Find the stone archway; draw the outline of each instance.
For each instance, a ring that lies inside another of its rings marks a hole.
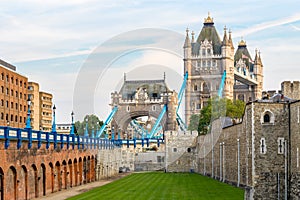
[[[79,173],[77,160],[75,157],[74,162],[74,182],[75,180],[74,185],[75,186],[80,185],[78,183],[79,177]]]
[[[46,194],[46,167],[42,162],[40,169],[40,174],[38,178],[39,182],[39,196],[45,196]]]
[[[17,200],[18,198],[17,187],[18,189],[17,184],[17,172],[14,166],[11,166],[8,171],[8,174],[6,182],[5,180],[6,184],[7,191],[6,198],[7,196],[9,200],[10,199]]]
[[[38,175],[37,168],[33,163],[31,167],[32,168],[30,168],[28,180],[29,184],[29,199],[38,197],[39,193],[38,192]]]
[[[67,171],[67,164],[65,160],[62,162],[61,176],[63,177],[61,177],[62,181],[62,188],[67,189],[68,178]]]
[[[19,179],[19,183],[18,185],[19,189],[19,193],[18,198],[23,199],[28,199],[28,172],[26,166],[22,165],[20,172]]]
[[[73,164],[71,159],[69,159],[68,164],[67,181],[68,180],[67,184],[70,188],[71,187],[73,186]]]

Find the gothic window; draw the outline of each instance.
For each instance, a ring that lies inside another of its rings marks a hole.
[[[208,93],[209,93],[210,88],[209,90],[209,84],[208,84],[205,82],[204,81],[202,88],[203,88],[203,92]]]
[[[284,153],[285,143],[284,138],[280,137],[279,137],[277,141],[278,143],[278,154],[283,154]]]
[[[154,104],[152,107],[152,111],[156,111],[156,106]]]
[[[197,85],[194,85],[194,91],[197,91],[198,90]]]
[[[206,67],[206,63],[203,59],[202,63],[202,67]]]
[[[264,123],[269,123],[270,121],[270,117],[268,113],[267,112],[264,116]]]
[[[244,94],[239,94],[238,96],[238,100],[244,101]]]
[[[209,59],[207,62],[207,67],[211,67],[211,61]]]
[[[216,67],[217,65],[217,64],[216,60],[213,60],[213,67]]]
[[[177,148],[173,148],[173,152],[177,152]]]
[[[260,153],[262,154],[266,154],[266,150],[267,151],[265,138],[261,138],[260,143]]]
[[[211,55],[211,49],[209,47],[207,50],[207,54],[210,55]]]
[[[274,115],[270,110],[266,110],[262,113],[261,118],[261,123],[264,125],[274,125],[275,119]]]
[[[206,50],[204,49],[202,49],[202,56],[206,56]]]
[[[196,108],[197,110],[201,109],[201,105],[202,104],[198,103]]]
[[[127,106],[127,110],[126,108],[127,112],[130,112],[130,106]]]

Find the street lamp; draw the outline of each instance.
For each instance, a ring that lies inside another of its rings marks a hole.
[[[89,136],[88,131],[88,116],[85,121],[86,121],[86,125],[85,129],[84,136],[87,137]]]
[[[72,110],[71,114],[72,122],[71,126],[71,130],[70,135],[74,135],[74,113]]]
[[[56,108],[55,104],[54,103],[53,110],[53,121],[52,128],[52,132],[56,132],[56,127],[55,118],[56,112],[55,114]]]
[[[29,94],[28,96],[27,102],[28,106],[27,118],[26,123],[26,128],[31,129],[31,125],[30,114],[30,110],[31,100]]]

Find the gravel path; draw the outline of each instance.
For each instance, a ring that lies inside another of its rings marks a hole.
[[[110,178],[106,180],[102,180],[86,184],[70,188],[67,190],[62,190],[58,192],[52,193],[50,193],[45,196],[37,198],[35,199],[37,200],[41,199],[46,200],[63,200],[68,198],[88,191],[94,188],[99,187],[112,182],[130,174],[131,173],[122,173],[115,177]]]

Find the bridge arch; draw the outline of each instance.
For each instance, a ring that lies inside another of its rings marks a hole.
[[[4,173],[2,168],[0,166],[0,199],[4,199]]]
[[[10,166],[8,170],[6,183],[7,191],[8,195],[6,196],[12,197],[10,198],[15,200],[18,199],[17,186],[17,172],[15,167],[14,166]]]
[[[42,163],[40,169],[40,173],[38,174],[40,174],[38,178],[39,180],[39,191],[40,195],[38,196],[45,196],[46,194],[46,176],[47,178],[46,173],[46,167],[44,163]]]
[[[73,174],[73,164],[71,159],[69,159],[68,164],[67,181],[68,179],[67,186],[72,187],[73,185],[73,177],[74,179]]]

